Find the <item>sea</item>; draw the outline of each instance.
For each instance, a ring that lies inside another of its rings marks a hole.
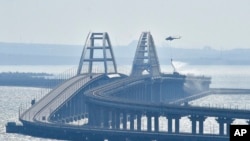
[[[49,139],[33,137],[26,135],[14,134],[6,133],[5,126],[7,122],[12,121],[18,122],[19,107],[29,107],[31,99],[36,98],[38,99],[44,96],[49,90],[46,88],[26,87],[4,86],[0,86],[0,141],[53,141],[53,139]],[[208,76],[212,78],[212,82],[210,87],[215,88],[239,88],[250,89],[250,66],[242,65],[190,65],[180,62],[174,62],[176,71],[182,74],[197,75],[204,76]],[[189,103],[195,106],[218,107],[250,110],[250,94],[234,94],[226,95],[220,94],[222,95],[210,95],[194,101]],[[42,72],[51,73],[57,75],[67,72],[70,70],[75,70],[77,66],[68,66],[64,65],[56,66],[17,66],[0,66],[0,72]],[[208,133],[217,134],[219,133],[218,125],[214,117],[210,117],[205,120],[204,125],[204,133]],[[191,121],[186,117],[180,118],[180,132],[191,132]],[[125,66],[118,67],[118,71],[122,73],[129,74],[132,67],[123,65]],[[161,66],[161,71],[165,73],[172,73],[173,69],[172,66],[165,65],[167,66]],[[246,124],[246,121],[241,119],[237,119],[231,124]],[[163,129],[167,126],[163,124],[159,127]],[[163,121],[166,119],[159,119]]]

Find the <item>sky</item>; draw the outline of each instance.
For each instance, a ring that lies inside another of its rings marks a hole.
[[[60,44],[66,44],[81,45],[85,43],[85,39],[89,32],[108,32],[113,46],[127,45],[133,41],[139,39],[141,32],[146,31],[150,31],[155,41],[156,46],[167,46],[189,48],[196,48],[211,47],[217,49],[250,48],[250,0],[0,0],[0,42],[29,43]],[[169,36],[181,36],[181,40],[175,40],[171,42],[164,40]]]

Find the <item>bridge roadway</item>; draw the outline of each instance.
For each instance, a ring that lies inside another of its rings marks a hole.
[[[145,114],[148,118],[147,123],[147,132],[143,132],[143,136],[156,137],[158,138],[155,140],[161,140],[158,135],[161,134],[163,139],[177,139],[183,140],[183,136],[185,136],[186,140],[222,140],[226,141],[229,140],[229,126],[233,121],[235,119],[245,119],[249,121],[250,115],[250,110],[230,109],[206,107],[197,107],[188,105],[184,105],[163,103],[154,103],[142,101],[136,101],[132,99],[122,99],[114,95],[119,91],[124,90],[130,85],[142,83],[146,82],[147,77],[141,78],[132,78],[130,77],[99,87],[90,90],[85,93],[85,95],[90,98],[87,100],[94,105],[96,105],[95,108],[99,108],[100,113],[103,110],[107,112],[110,111],[114,115],[118,113],[118,119],[122,113],[124,120],[124,115],[130,115],[130,129],[127,129],[126,124],[122,129],[129,130],[129,132],[141,131],[141,123],[137,124],[137,129],[134,129],[134,116],[140,121],[141,114]],[[181,117],[188,116],[192,123],[192,138],[185,133],[180,133],[178,129],[175,129],[176,134],[172,132],[172,124],[169,126],[170,130],[168,133],[164,133],[164,131],[160,131],[158,126],[159,122],[159,116],[168,117],[168,114],[171,118],[171,115],[176,117],[174,122],[178,122],[175,128],[179,128],[179,120]],[[216,117],[216,119],[219,124],[219,134],[215,135],[203,134],[203,121],[208,117]],[[118,129],[122,128],[116,127],[115,115],[111,120],[112,124],[111,127],[105,127],[107,128]],[[154,131],[152,131],[152,118],[150,117],[154,117],[155,123]],[[241,91],[236,89],[231,89],[231,91],[246,93],[248,91],[246,90]],[[211,94],[211,92],[206,92],[199,95],[205,96]],[[197,134],[196,127],[196,122],[199,122],[199,130]],[[213,92],[219,92],[216,88]],[[226,135],[224,130],[226,123]],[[221,90],[226,93],[227,89]],[[122,121],[123,125],[127,122]],[[195,98],[191,97],[190,99],[192,100]],[[93,125],[96,126],[96,121]],[[118,120],[118,126],[120,123]]]
[[[102,138],[96,140],[102,140],[107,138],[111,141],[113,139],[117,140],[121,138],[141,139],[154,140],[154,139],[161,140],[169,139],[180,140],[184,138],[189,141],[192,140],[202,140],[207,141],[211,140],[216,141],[228,141],[230,137],[223,135],[198,134],[182,133],[171,133],[159,131],[151,131],[151,129],[146,131],[127,129],[119,129],[95,127],[90,125],[81,126],[58,123],[49,120],[52,113],[58,109],[71,97],[78,93],[80,89],[81,89],[94,80],[103,76],[100,74],[93,74],[89,75],[82,75],[76,76],[68,80],[53,90],[24,113],[20,117],[20,121],[36,129],[38,127],[46,131],[50,131],[53,133],[58,130],[62,133],[69,133],[76,137],[96,139],[98,134]],[[160,103],[140,102],[129,99],[122,99],[115,96],[116,92],[137,84],[145,83],[147,79],[158,79],[158,77],[152,78],[145,76],[141,77],[127,77],[89,90],[84,93],[89,103],[98,105],[104,108],[107,107],[113,109],[119,109],[125,111],[154,113],[165,114],[173,114],[183,116],[188,116],[197,115],[207,117],[209,116],[214,117],[226,117],[232,119],[250,119],[250,111],[246,110],[224,109],[216,108],[184,106],[173,104]],[[55,138],[64,137],[61,134]],[[51,134],[51,136],[57,136],[52,134]],[[64,138],[70,138],[69,136]]]
[[[92,80],[102,75],[100,74],[85,74],[87,75],[82,74],[84,75],[79,75],[72,78],[66,81],[62,84],[57,87],[50,92],[40,100],[23,113],[20,117],[21,122],[22,121],[29,122],[50,122],[49,120],[49,116],[56,110],[65,102],[71,97],[75,94],[88,83]]]
[[[117,97],[112,96],[116,91],[120,89],[124,89],[126,86],[123,84],[143,83],[144,83],[143,79],[141,78],[132,78],[128,77],[119,81],[114,82],[103,86],[92,89],[85,94],[90,98],[89,100],[95,103],[103,105],[110,107],[114,107],[124,109],[132,110],[136,111],[145,110],[145,106],[147,110],[147,111],[154,112],[158,112],[175,114],[180,115],[190,115],[199,113],[199,115],[215,117],[225,117],[235,119],[249,119],[250,117],[250,110],[230,109],[223,108],[205,107],[198,107],[185,105],[181,105],[162,103],[158,103],[142,102],[134,101],[130,99],[121,99]],[[204,94],[207,95],[207,93]]]

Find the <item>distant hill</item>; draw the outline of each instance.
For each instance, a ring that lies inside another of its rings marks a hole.
[[[76,64],[79,60],[82,51],[82,47],[81,46],[73,45],[62,45],[42,44],[35,44],[5,43],[0,43],[0,65],[61,65]]]
[[[79,45],[70,45],[36,44],[12,43],[0,43],[0,65],[78,65],[79,61],[83,47]],[[207,47],[199,49],[195,49],[162,47],[157,47],[157,51],[160,62],[160,64],[169,65],[172,57],[174,60],[184,62],[193,65],[250,65],[250,60],[249,56],[250,52],[250,49],[242,49],[222,50],[217,50]],[[114,53],[116,58],[117,65],[131,65],[132,63],[137,45],[137,41],[133,41],[133,42],[126,46],[113,46]]]

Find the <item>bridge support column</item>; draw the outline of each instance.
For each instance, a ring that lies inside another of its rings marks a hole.
[[[197,134],[197,130],[196,132],[197,126],[197,120],[199,124],[199,129],[198,133],[201,134],[205,133],[204,132],[204,128],[203,130],[204,126],[204,121],[206,118],[207,117],[196,115],[192,115],[189,117],[192,123],[192,134]]]
[[[147,114],[147,131],[152,131],[152,115],[151,114]]]
[[[115,115],[116,113],[116,117],[115,122],[116,129],[120,129],[120,112],[118,111],[116,111]]]
[[[229,135],[229,127],[233,120],[229,118],[223,117],[219,117],[216,119],[219,124],[219,135],[225,135]],[[224,132],[224,126],[226,123],[226,134]]]
[[[198,116],[196,115],[192,115],[188,118],[191,120],[192,125],[191,129],[192,128],[191,132],[193,133],[191,134],[196,134],[197,132],[196,133],[197,122]]]
[[[137,114],[137,130],[140,131],[141,131],[141,114]]]
[[[127,128],[127,115],[124,111],[122,120],[123,126],[123,130],[126,130]]]
[[[174,117],[175,121],[175,133],[179,133],[179,130],[180,126],[179,121],[181,117],[180,116],[176,116]]]
[[[173,131],[172,127],[173,121],[172,123],[173,117],[170,115],[167,116],[168,126],[168,133],[173,133]]]
[[[92,125],[96,126],[101,127],[101,124],[102,120],[100,116],[97,116],[95,115],[99,115],[101,113],[101,109],[99,107],[95,106],[95,108],[93,112],[95,116],[93,117],[94,118],[93,121],[94,119],[94,124]]]
[[[116,124],[116,112],[113,108],[112,113],[112,119],[111,123],[112,129],[115,129],[116,127],[115,128]]]
[[[204,132],[204,122],[206,118],[207,117],[201,116],[200,115],[198,119],[199,123],[199,134],[203,134]]]
[[[154,125],[155,129],[154,127],[155,131],[155,132],[159,132],[159,115],[157,113],[154,117]]]
[[[175,133],[179,133],[179,122],[180,116],[178,115],[167,115],[168,123],[168,133],[173,133],[173,118],[175,121],[175,125],[174,123],[175,129]]]
[[[226,129],[227,127],[226,132],[227,130],[226,135],[230,135],[230,126],[233,121],[233,119],[228,119],[226,122]]]
[[[94,119],[95,121],[95,115],[94,117],[95,113],[95,106],[91,104],[89,104],[88,109],[88,125],[90,126],[94,126],[95,122]]]
[[[109,128],[109,112],[108,111],[103,109],[102,111],[103,115],[103,124],[104,128]]]
[[[134,122],[135,116],[132,112],[130,115],[130,130],[134,130]]]

